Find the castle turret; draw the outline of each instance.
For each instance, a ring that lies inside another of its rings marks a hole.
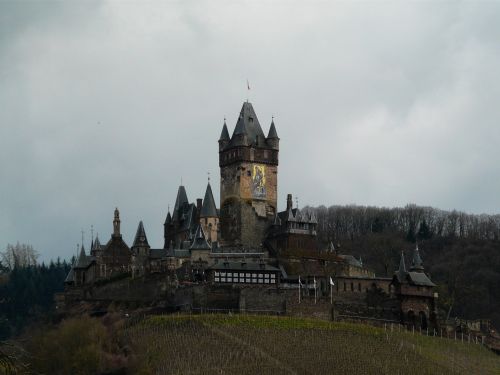
[[[418,243],[413,253],[412,263],[411,266],[410,271],[419,272],[424,272],[424,269],[422,260],[420,256],[419,252]]]
[[[273,118],[272,120],[266,141],[266,142],[270,147],[276,150],[279,150],[279,137],[278,137]]]
[[[222,130],[221,135],[219,139],[219,151],[221,151],[226,147],[230,140],[228,129],[226,124],[226,120],[224,118],[224,124]]]
[[[102,246],[99,239],[98,234],[97,234],[93,242],[93,244],[91,250],[91,255],[94,256],[98,256],[102,250]]]
[[[131,249],[135,254],[144,255],[148,255],[149,251],[150,248],[142,221],[140,221],[137,229],[133,244]]]
[[[219,219],[217,210],[211,187],[210,182],[208,182],[205,194],[200,212],[200,223],[202,226],[203,231],[207,234],[207,239],[210,243],[217,240],[217,235],[219,223]]]
[[[242,107],[232,136],[227,144],[224,136],[224,148],[219,141],[219,162],[221,174],[221,239],[222,245],[253,247],[258,247],[264,240],[267,228],[271,225],[276,214],[277,202],[277,181],[278,163],[277,134],[275,128],[272,124],[270,131],[270,137],[266,138],[263,132],[251,103],[245,102]]]

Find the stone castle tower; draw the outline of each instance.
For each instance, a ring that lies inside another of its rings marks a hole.
[[[239,117],[231,138],[225,122],[219,141],[219,162],[221,177],[221,196],[220,213],[221,235],[220,242],[224,246],[258,247],[266,236],[266,232],[276,213],[277,207],[277,183],[279,140],[273,120],[267,138],[264,134],[251,103],[245,102],[242,107]]]

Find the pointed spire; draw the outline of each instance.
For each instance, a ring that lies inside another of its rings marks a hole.
[[[168,210],[167,216],[165,221],[165,225],[166,223],[167,225],[171,223],[172,219],[170,211]]]
[[[92,250],[101,250],[101,245],[98,235],[98,233],[97,233],[95,238],[93,244]]]
[[[419,253],[418,242],[414,251],[413,253],[412,262],[412,264],[410,270],[410,271],[423,272],[424,270],[423,263]]]
[[[268,134],[267,138],[270,139],[279,138],[277,134],[276,128],[274,122],[274,115],[272,119],[272,120]]]
[[[201,225],[198,225],[194,239],[190,247],[190,250],[210,250],[211,248],[210,244],[207,242],[205,234]]]
[[[133,246],[134,247],[149,247],[149,246],[144,228],[142,220],[139,223],[134,241]]]
[[[85,268],[87,264],[87,257],[85,251],[83,243],[81,246],[79,255],[75,267],[80,268]]]
[[[219,140],[220,141],[229,141],[230,139],[228,130],[226,122],[226,120],[224,117],[224,123],[221,134]]]
[[[180,185],[178,189],[178,191],[175,204],[174,207],[174,215],[176,215],[178,210],[182,207],[184,203],[188,203],[188,200],[186,191],[184,186],[182,185]]]
[[[216,206],[211,187],[210,182],[208,182],[203,202],[202,208],[200,213],[200,217],[217,217],[217,211]]]

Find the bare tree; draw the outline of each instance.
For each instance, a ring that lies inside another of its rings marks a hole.
[[[39,255],[34,249],[31,245],[25,244],[20,244],[19,241],[16,245],[8,244],[6,248],[3,252],[0,252],[0,257],[2,264],[6,267],[11,270],[17,267],[21,268],[36,265]]]

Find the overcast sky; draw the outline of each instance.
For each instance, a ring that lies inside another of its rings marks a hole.
[[[110,238],[114,206],[120,208],[124,238],[130,245],[141,218],[153,248],[163,246],[163,224],[169,203],[172,207],[182,177],[190,201],[203,196],[207,180],[207,172],[211,172],[215,199],[219,203],[218,139],[225,116],[231,133],[243,101],[249,96],[266,134],[273,114],[280,139],[279,208],[284,206],[287,192],[299,196],[299,206],[343,204],[398,206],[413,203],[476,213],[500,213],[500,2],[370,2],[266,1],[91,2],[2,1],[0,10],[0,248],[17,241],[32,244],[46,259],[73,255],[84,227],[87,247],[92,223],[104,243]],[[247,94],[246,79],[252,88]]]

